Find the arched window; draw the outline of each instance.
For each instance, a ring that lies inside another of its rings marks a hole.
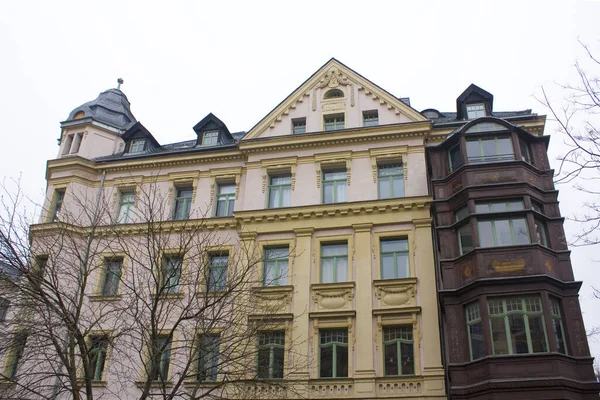
[[[84,117],[85,115],[86,114],[82,111],[77,112],[74,116],[73,119],[80,119]]]
[[[342,98],[344,97],[344,93],[339,89],[332,89],[328,91],[327,91],[324,96],[325,99],[338,98]]]

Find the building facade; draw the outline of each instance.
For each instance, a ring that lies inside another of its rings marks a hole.
[[[433,211],[444,341],[449,396],[453,399],[571,399],[597,398],[598,392],[577,295],[582,282],[575,282],[553,180],[554,171],[550,169],[547,154],[549,136],[543,136],[545,118],[528,110],[517,112],[493,112],[493,95],[472,84],[457,100],[457,111],[444,114],[432,109],[426,110],[434,125],[427,150],[431,189],[434,199]]]
[[[82,385],[78,379],[27,378],[48,361],[59,371],[70,370],[50,360],[43,343],[25,329],[15,330],[16,346],[6,349],[3,394],[41,382],[39,390],[69,396],[68,388],[113,398],[166,397],[388,399],[586,398],[597,392],[577,298],[579,284],[574,282],[547,156],[544,118],[527,111],[493,113],[491,95],[473,85],[458,98],[457,112],[415,111],[407,99],[399,99],[332,58],[247,132],[230,132],[225,123],[210,113],[194,126],[192,140],[162,145],[132,114],[129,101],[120,89],[110,89],[73,110],[62,124],[57,158],[47,163],[47,201],[40,223],[31,227],[35,294],[46,288],[70,299],[65,316],[77,315],[81,328],[73,337],[73,374],[90,377]],[[44,362],[31,354],[44,354]]]
[[[84,283],[86,309],[90,312],[109,304],[112,309],[128,299],[139,270],[155,261],[169,285],[160,297],[164,302],[183,303],[197,294],[185,288],[184,275],[190,271],[210,270],[197,276],[198,293],[226,291],[235,279],[232,256],[239,249],[249,249],[240,260],[260,255],[252,270],[253,293],[243,303],[261,303],[263,313],[255,342],[248,346],[258,348],[244,365],[248,378],[233,398],[292,397],[284,382],[293,381],[294,395],[311,398],[371,398],[444,399],[445,395],[430,209],[432,200],[426,184],[425,139],[432,125],[421,113],[332,58],[249,131],[231,134],[224,123],[211,113],[194,126],[195,138],[186,142],[161,145],[131,113],[128,100],[120,89],[111,89],[73,111],[62,125],[58,156],[47,164],[48,198],[41,224],[32,227],[34,254],[48,253],[46,241],[61,226],[93,226],[106,245],[98,253],[98,266]],[[178,390],[177,396],[195,395],[231,376],[231,364],[207,374],[186,374],[184,359],[191,355],[174,347],[187,334],[185,325],[172,330],[173,321],[167,322],[152,338],[139,338],[161,346],[159,367],[153,369],[144,361],[143,346],[112,339],[116,330],[114,318],[89,329],[98,344],[89,343],[88,349],[102,352],[102,360],[89,356],[95,373],[93,384],[95,393],[135,398],[146,391]],[[171,243],[190,229],[200,225],[219,244],[205,243],[207,263],[195,263]],[[157,228],[149,220],[170,231],[170,241],[157,263],[146,250],[133,252],[122,249]],[[232,346],[227,329],[214,326],[218,341],[212,355],[218,358]],[[262,313],[256,308],[243,315],[250,323]],[[122,373],[141,375],[137,383],[124,381]],[[100,204],[106,213],[99,217],[93,212]],[[139,349],[135,352],[124,355],[123,346]],[[118,353],[131,360],[125,367]],[[218,265],[222,275],[212,275]]]

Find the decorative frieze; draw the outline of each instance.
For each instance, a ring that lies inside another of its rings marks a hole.
[[[354,282],[342,282],[344,283],[320,284],[314,284],[311,286],[312,296],[315,311],[331,311],[348,310],[353,309],[353,305],[352,301],[354,297],[354,293],[355,287]]]
[[[374,281],[375,291],[375,295],[377,299],[377,308],[404,307],[411,307],[416,305],[416,301],[415,297],[417,289],[417,278],[406,278],[404,279],[390,279]]]

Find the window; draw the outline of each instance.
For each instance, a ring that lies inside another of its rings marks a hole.
[[[193,193],[193,188],[179,188],[181,189],[176,189],[177,193],[175,200],[174,220],[184,220],[189,218],[190,212]]]
[[[545,223],[544,223],[538,219],[534,219],[535,231],[536,236],[535,237],[535,243],[537,243],[543,246],[548,247],[549,247],[547,231],[546,233],[546,227]]]
[[[332,131],[344,129],[344,117],[343,113],[338,115],[331,115],[324,117],[325,132],[326,131]]]
[[[342,171],[323,171],[323,203],[326,204],[337,203],[346,201],[347,174],[345,170]]]
[[[522,139],[519,139],[519,145],[521,150],[521,154],[522,160],[530,164],[532,164],[532,160],[528,144]]]
[[[69,154],[74,137],[74,134],[70,134],[66,137],[62,153],[62,155],[66,155]]]
[[[403,168],[401,164],[387,164],[378,166],[378,182],[379,198],[384,199],[404,197],[405,194],[404,189],[404,181]]]
[[[469,346],[471,360],[475,360],[485,356],[485,348],[483,328],[480,312],[479,303],[472,303],[465,308]]]
[[[335,378],[348,377],[348,333],[347,329],[332,329],[330,330],[320,330],[319,357],[319,378]]]
[[[448,154],[449,156],[450,172],[452,172],[456,170],[460,167],[462,166],[462,162],[459,144],[454,145],[456,146],[451,147]]]
[[[348,247],[347,243],[340,243],[336,244],[321,244],[321,282],[324,283],[347,282],[348,278]]]
[[[470,104],[466,105],[467,117],[469,119],[473,119],[486,116],[486,114],[484,104],[480,103],[476,104]]]
[[[227,281],[227,277],[228,255],[211,255],[209,259],[210,264],[209,267],[207,282],[207,288],[208,292],[223,292],[226,288]]]
[[[219,185],[217,199],[216,216],[220,217],[233,215],[236,191],[236,184],[222,184],[224,185]]]
[[[257,377],[260,379],[282,379],[284,370],[284,357],[285,351],[284,347],[285,343],[285,331],[276,331],[274,332],[264,332],[259,334],[258,341],[258,366]]]
[[[422,113],[424,114],[423,115],[429,119],[433,119],[438,118],[438,113],[434,111],[426,111]]]
[[[532,199],[531,202],[531,208],[535,211],[541,214],[543,214],[544,213],[542,204]]]
[[[413,334],[411,324],[406,326],[387,327],[383,327],[385,376],[414,375],[414,357]]]
[[[118,288],[122,271],[122,267],[123,261],[121,258],[113,258],[105,261],[105,268],[102,286],[102,296],[116,296],[118,293]]]
[[[53,204],[51,218],[51,222],[57,222],[60,216],[64,200],[65,192],[64,188],[60,190],[56,190]]]
[[[218,131],[208,131],[203,133],[202,141],[202,145],[205,146],[217,145],[218,143]]]
[[[166,336],[160,336],[153,340],[153,348],[151,351],[150,378],[154,381],[167,381],[168,379],[169,368],[171,353],[171,337],[164,335]]]
[[[4,298],[0,298],[0,322],[4,322],[6,321],[9,308],[10,304],[10,301]]]
[[[82,132],[75,134],[74,140],[71,146],[70,153],[70,154],[74,154],[78,153],[79,150],[82,142],[84,133]]]
[[[306,133],[306,118],[300,118],[296,119],[292,119],[292,128],[293,134],[301,134]]]
[[[548,351],[541,299],[539,296],[528,296],[524,297],[513,297],[489,299],[488,304],[493,355],[537,353]]]
[[[130,222],[132,218],[135,211],[135,203],[136,199],[135,192],[129,191],[121,192],[120,197],[118,214],[117,221],[119,223],[126,223]]]
[[[409,258],[408,239],[382,239],[380,243],[381,257],[381,273],[382,279],[389,279],[406,278],[410,275],[409,266]]]
[[[129,152],[132,153],[139,153],[144,151],[145,149],[145,143],[146,143],[145,139],[136,139],[131,142]]]
[[[530,240],[526,218],[501,219],[482,221],[478,221],[479,247],[489,247],[508,246],[524,244],[529,244]]]
[[[469,212],[467,204],[456,211],[455,212],[455,222],[458,222],[463,219],[469,216]]]
[[[344,97],[344,93],[339,89],[331,89],[326,92],[324,96],[325,99],[334,98],[342,98]]]
[[[165,256],[163,259],[161,287],[161,294],[175,294],[179,292],[179,286],[181,275],[182,261],[182,257],[178,256]]]
[[[481,163],[514,160],[514,153],[510,137],[482,137],[484,138],[468,139],[466,143],[467,149],[467,158],[469,163]]]
[[[198,341],[198,354],[197,377],[197,381],[207,381],[212,382],[216,381],[218,370],[220,335],[216,334],[207,334],[199,336]]]
[[[263,282],[264,286],[278,286],[287,284],[288,266],[289,246],[284,247],[266,248],[264,253],[264,273]]]
[[[274,208],[289,207],[291,198],[291,175],[284,175],[280,176],[270,176],[268,208]]]
[[[567,354],[566,339],[562,320],[560,304],[558,299],[550,297],[550,304],[552,319],[552,323],[553,331],[557,345],[558,352],[563,354]]]
[[[8,356],[7,368],[5,372],[5,376],[9,379],[13,379],[16,377],[18,368],[24,353],[27,340],[27,334],[23,332],[17,332],[13,337]]]
[[[48,255],[38,255],[34,257],[33,271],[35,274],[33,283],[38,286],[38,287],[42,285],[44,278],[45,271],[47,267],[48,259]]]
[[[89,354],[90,370],[92,373],[92,381],[102,381],[106,360],[108,350],[109,338],[103,334],[98,336],[91,336],[90,341]]]
[[[507,201],[479,202],[475,203],[475,209],[476,213],[490,213],[511,211],[515,211],[524,210],[524,204],[522,200],[509,200]]]
[[[471,229],[471,225],[468,223],[465,225],[461,226],[458,230],[459,253],[462,255],[474,249]]]
[[[376,126],[379,125],[378,120],[378,113],[377,109],[372,111],[367,111],[363,112],[363,126],[366,127]]]

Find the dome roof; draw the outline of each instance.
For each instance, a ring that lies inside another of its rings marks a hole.
[[[128,129],[137,121],[131,112],[130,108],[130,104],[125,94],[119,89],[113,88],[103,92],[94,100],[87,102],[71,111],[65,123],[82,118],[92,118],[97,121],[122,129]]]

